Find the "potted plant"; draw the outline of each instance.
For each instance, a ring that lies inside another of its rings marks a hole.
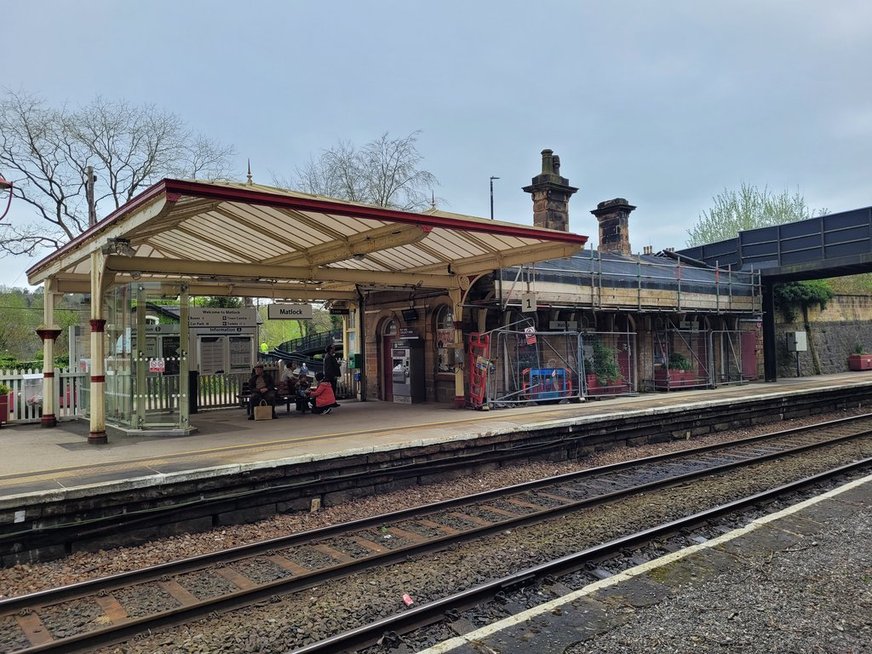
[[[655,383],[657,387],[666,387],[664,388],[687,386],[692,385],[696,380],[696,376],[692,369],[693,367],[691,362],[686,356],[679,352],[673,352],[670,356],[664,368],[655,370]]]
[[[0,425],[7,422],[9,418],[9,407],[10,395],[12,390],[10,386],[4,383],[0,382]]]
[[[849,370],[856,371],[868,370],[872,369],[872,354],[866,354],[863,347],[861,344],[857,343],[852,354],[849,355],[848,360]]]
[[[620,392],[622,388],[621,376],[614,349],[595,341],[593,348],[593,355],[589,365],[586,369],[586,377],[588,394],[600,394]]]

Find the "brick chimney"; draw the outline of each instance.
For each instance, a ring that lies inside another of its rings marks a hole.
[[[601,252],[611,252],[629,255],[631,252],[629,240],[628,219],[629,215],[636,207],[628,204],[627,200],[623,198],[616,198],[611,200],[598,203],[597,209],[590,211],[597,219],[599,223],[599,242],[597,250]]]
[[[532,179],[531,185],[523,187],[523,191],[531,193],[533,202],[534,226],[569,232],[569,221],[568,204],[569,198],[579,189],[569,186],[569,181],[559,175],[560,160],[558,156],[554,155],[552,150],[546,148],[542,153],[542,172]]]

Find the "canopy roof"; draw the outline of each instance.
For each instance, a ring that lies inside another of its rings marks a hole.
[[[436,211],[413,213],[360,204],[250,184],[164,179],[28,270],[29,284],[39,284],[51,278],[57,292],[89,292],[94,252],[99,266],[105,261],[105,282],[139,280],[188,284],[191,294],[260,296],[281,299],[326,299],[348,297],[355,287],[374,288],[408,287],[437,288],[457,287],[457,280],[504,267],[569,256],[583,248],[587,236]]]

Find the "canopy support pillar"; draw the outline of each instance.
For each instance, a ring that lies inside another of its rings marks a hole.
[[[45,283],[44,308],[43,324],[36,331],[43,343],[43,390],[41,426],[47,428],[55,427],[57,423],[55,401],[57,393],[55,382],[53,346],[61,331],[55,324],[54,313],[57,295],[54,291],[55,283],[53,278],[48,278]]]
[[[91,308],[90,315],[91,363],[89,419],[90,423],[88,440],[88,444],[104,444],[108,442],[106,431],[105,408],[105,361],[104,336],[106,320],[103,316],[103,301],[104,287],[103,283],[105,259],[101,252],[93,252],[91,256]]]

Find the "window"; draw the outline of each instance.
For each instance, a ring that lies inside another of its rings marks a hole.
[[[454,319],[451,307],[444,305],[436,311],[435,326],[435,339],[437,358],[437,372],[454,372],[454,364],[451,350],[451,346],[454,342],[455,336]]]

